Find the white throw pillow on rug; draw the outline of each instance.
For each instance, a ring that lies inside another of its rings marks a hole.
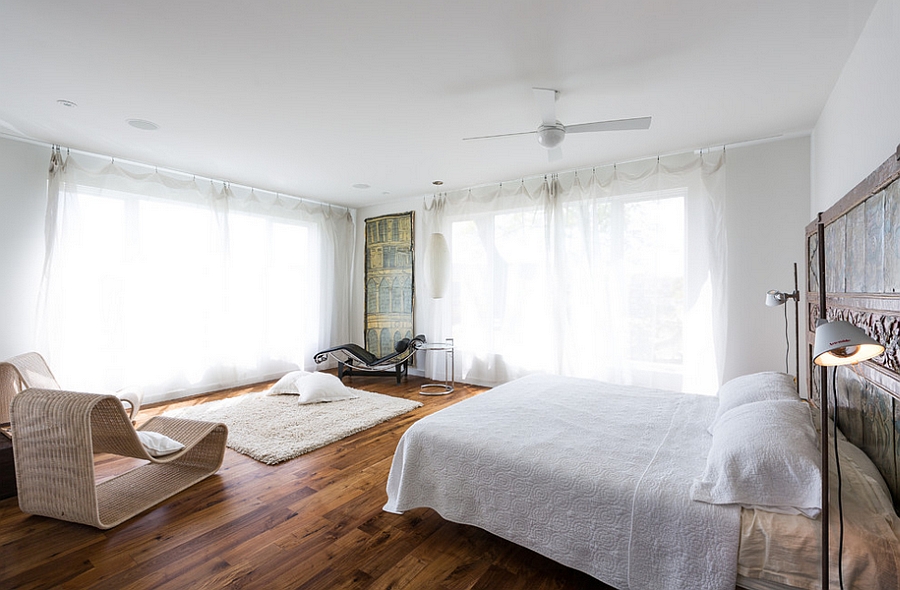
[[[268,395],[298,395],[299,393],[296,382],[299,378],[311,375],[308,371],[298,370],[287,373],[276,382],[267,392]]]
[[[156,457],[162,457],[180,451],[186,447],[183,444],[163,434],[151,431],[136,431],[139,439],[149,455]]]
[[[269,395],[299,395],[299,404],[309,404],[354,399],[358,397],[345,387],[337,377],[328,373],[319,372],[311,373],[304,371],[295,371],[284,375],[269,391]]]

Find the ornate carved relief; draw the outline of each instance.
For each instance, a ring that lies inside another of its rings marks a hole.
[[[897,349],[896,344],[900,335],[900,317],[858,310],[839,309],[835,311],[835,317],[849,322],[861,328],[872,338],[886,346],[885,353],[871,360],[873,362],[891,370],[896,373],[900,373],[900,360]]]
[[[871,337],[886,347],[885,353],[869,361],[879,365],[897,374],[898,381],[900,381],[900,351],[897,346],[900,341],[900,315],[897,315],[881,312],[841,307],[836,307],[829,305],[827,309],[828,320],[842,320],[854,324],[862,329]],[[814,326],[819,316],[819,307],[816,303],[809,305],[809,325]]]

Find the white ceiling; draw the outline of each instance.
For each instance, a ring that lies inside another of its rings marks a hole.
[[[692,149],[808,132],[815,122],[876,0],[298,0],[91,0],[77,3],[48,0],[0,0],[0,132],[256,187],[354,207],[448,190]],[[531,87],[558,89],[557,116],[565,124],[652,115],[651,129],[570,135],[562,144],[564,159],[551,163],[533,135],[466,142],[462,137],[529,131],[540,123]],[[142,131],[125,124],[134,117],[158,123],[157,131]],[[57,100],[75,101],[76,108],[61,107]]]

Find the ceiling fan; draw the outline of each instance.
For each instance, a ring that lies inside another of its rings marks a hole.
[[[559,94],[558,90],[543,88],[533,88],[535,98],[542,123],[536,130],[514,133],[463,138],[469,140],[487,139],[520,135],[536,134],[539,143],[548,149],[548,157],[550,161],[559,160],[562,156],[562,151],[559,145],[568,133],[577,133],[622,130],[630,130],[649,129],[651,122],[651,117],[643,117],[603,121],[570,125],[563,125],[556,117],[555,103]]]

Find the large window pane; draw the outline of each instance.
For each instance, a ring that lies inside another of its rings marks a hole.
[[[241,211],[217,216],[205,205],[106,190],[95,192],[87,189],[65,193],[64,219],[47,302],[48,335],[57,373],[92,391],[109,391],[123,383],[138,384],[153,393],[209,388],[268,376],[274,368],[301,366],[314,352],[307,343],[320,335],[320,278],[317,224]]]
[[[453,258],[453,334],[459,349],[471,352],[476,358],[472,365],[503,365],[512,374],[539,370],[661,387],[680,389],[684,347],[685,205],[684,190],[569,202],[562,206],[558,226],[552,225],[540,210],[501,211],[474,215],[452,222],[451,247]]]

